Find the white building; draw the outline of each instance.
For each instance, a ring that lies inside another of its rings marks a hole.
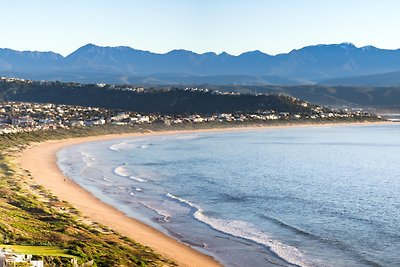
[[[31,267],[44,267],[44,264],[42,260],[32,260],[32,255],[26,255],[13,253],[11,250],[0,249],[0,267],[11,267],[15,266],[15,263],[29,263]]]

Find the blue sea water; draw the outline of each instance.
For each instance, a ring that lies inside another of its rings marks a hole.
[[[235,132],[200,133],[139,137],[88,143],[67,147],[58,153],[58,164],[65,174],[99,198],[124,212],[193,247],[216,258],[226,266],[400,266],[400,125],[347,126],[288,128]]]

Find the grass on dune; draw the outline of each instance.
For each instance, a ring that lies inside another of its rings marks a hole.
[[[13,245],[8,245],[0,244],[0,249],[4,248],[6,249],[10,249],[14,252],[20,254],[38,255],[45,256],[65,257],[69,258],[73,258],[76,257],[68,254],[67,255],[67,250],[59,248],[60,247],[54,246],[35,246]]]

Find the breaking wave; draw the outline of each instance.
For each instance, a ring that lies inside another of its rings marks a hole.
[[[126,168],[127,164],[125,162],[123,165],[119,166],[114,169],[114,173],[119,176],[124,177],[128,177],[130,176],[129,172]]]
[[[130,176],[128,177],[136,181],[141,182],[149,182],[146,180],[138,177],[132,176]]]
[[[167,210],[163,209],[162,209],[157,205],[152,204],[150,203],[140,202],[142,205],[151,210],[155,211],[158,215],[162,216],[164,221],[167,222],[170,220],[171,216],[171,215]]]
[[[244,221],[236,220],[229,220],[207,217],[201,208],[186,200],[168,193],[166,196],[171,199],[189,206],[193,211],[193,215],[195,219],[208,225],[212,228],[216,230],[230,235],[248,240],[265,246],[278,256],[287,262],[299,266],[322,266],[314,262],[307,258],[306,255],[296,248],[272,239],[265,233],[257,229],[251,224]]]
[[[144,140],[136,140],[134,141],[127,141],[120,143],[114,144],[109,147],[110,150],[117,151],[123,150],[140,149],[144,149],[148,147],[150,145],[154,145],[150,143],[142,144],[138,144],[138,142],[142,142]]]

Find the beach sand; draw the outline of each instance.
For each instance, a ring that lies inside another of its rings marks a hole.
[[[201,253],[186,245],[182,244],[147,225],[127,216],[123,213],[112,207],[102,202],[91,194],[62,174],[57,165],[56,160],[56,152],[67,146],[84,142],[106,140],[115,138],[132,137],[142,135],[140,134],[124,134],[122,135],[116,135],[71,139],[56,141],[50,141],[36,144],[23,151],[17,161],[23,169],[28,170],[32,175],[37,183],[43,186],[50,191],[61,200],[66,201],[92,220],[107,226],[123,235],[131,238],[140,244],[148,246],[158,253],[174,261],[180,266],[222,266],[211,257]],[[168,134],[166,133],[156,133],[159,134]]]
[[[17,163],[24,169],[28,170],[32,175],[35,182],[43,186],[50,191],[61,200],[66,201],[81,212],[85,216],[89,217],[93,221],[98,222],[130,238],[143,245],[149,246],[156,252],[174,261],[180,266],[222,266],[215,259],[173,239],[147,225],[127,216],[123,213],[104,203],[62,174],[56,162],[56,153],[63,148],[68,146],[85,142],[107,140],[120,138],[135,137],[143,135],[142,133],[132,133],[130,134],[122,134],[98,136],[49,141],[34,144],[21,152],[17,159]],[[266,129],[259,127],[216,129],[189,131],[176,131],[145,133],[145,135],[166,135],[180,133],[205,132],[212,132],[234,130],[255,130]],[[307,126],[330,126],[339,124],[325,125],[304,125]],[[268,127],[271,128],[294,127],[292,126]],[[367,126],[372,123],[366,123]],[[357,125],[363,125],[359,123]]]

